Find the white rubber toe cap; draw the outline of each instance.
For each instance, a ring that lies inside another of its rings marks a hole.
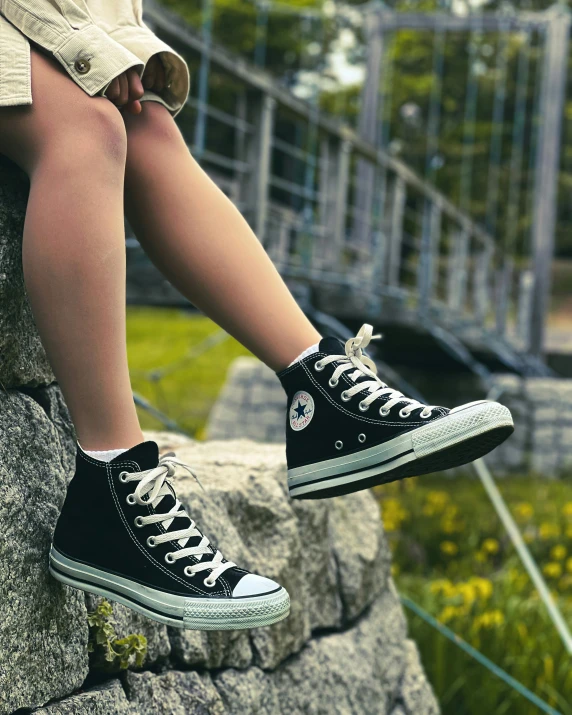
[[[232,595],[234,597],[241,597],[262,595],[276,590],[280,588],[279,584],[270,579],[253,574],[247,574],[240,580],[234,589]]]

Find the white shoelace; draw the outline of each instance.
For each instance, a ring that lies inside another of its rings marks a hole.
[[[332,355],[322,358],[315,363],[315,369],[321,371],[327,365],[334,362],[341,362],[334,371],[329,382],[330,386],[336,387],[343,372],[352,371],[348,376],[354,382],[360,377],[364,375],[372,379],[367,381],[362,380],[340,394],[343,401],[348,401],[355,395],[367,389],[370,393],[361,400],[358,406],[361,411],[366,411],[375,400],[386,396],[390,397],[379,410],[381,416],[386,416],[394,405],[405,402],[406,406],[400,410],[399,415],[403,418],[409,417],[412,411],[420,407],[424,408],[420,414],[423,419],[430,417],[435,406],[428,406],[412,398],[407,398],[400,392],[387,386],[377,375],[377,368],[374,362],[361,352],[369,345],[371,340],[382,336],[372,336],[373,330],[372,325],[364,324],[356,336],[345,343],[345,355]]]
[[[230,561],[224,562],[220,550],[215,553],[208,540],[196,527],[195,523],[186,512],[176,497],[175,504],[169,511],[136,518],[136,525],[143,526],[162,522],[165,529],[169,528],[174,518],[183,517],[190,520],[190,525],[186,528],[150,537],[146,541],[152,547],[164,542],[177,541],[181,547],[185,547],[189,538],[201,537],[200,543],[196,546],[177,549],[165,556],[168,563],[173,563],[179,559],[187,557],[200,557],[205,554],[214,554],[212,560],[204,561],[185,567],[184,572],[187,576],[192,576],[196,573],[207,570],[212,570],[210,575],[203,580],[206,586],[213,587],[218,577],[237,564]],[[121,472],[120,479],[124,482],[137,481],[138,483],[133,494],[134,501],[141,505],[150,504],[155,508],[166,495],[173,496],[168,486],[167,478],[175,476],[176,466],[180,466],[188,471],[202,488],[200,481],[191,468],[176,457],[174,452],[170,452],[160,457],[158,467],[139,472]]]

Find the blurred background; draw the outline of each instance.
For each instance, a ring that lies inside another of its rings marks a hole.
[[[371,352],[388,384],[429,402],[449,405],[489,396],[509,405],[518,429],[508,443],[474,468],[411,480],[379,489],[380,512],[393,549],[395,574],[428,675],[446,715],[532,715],[539,712],[572,714],[572,481],[572,78],[569,41],[570,15],[566,3],[449,1],[369,2],[230,0],[167,0],[145,3],[145,22],[186,58],[192,73],[191,96],[176,119],[194,156],[245,215],[305,311],[322,332],[347,338],[368,321],[385,336]],[[143,428],[177,430],[200,440],[244,437],[277,443],[283,440],[283,394],[273,375],[234,340],[187,303],[154,269],[127,225],[128,345],[132,380]],[[238,412],[246,399],[264,409],[264,428]]]

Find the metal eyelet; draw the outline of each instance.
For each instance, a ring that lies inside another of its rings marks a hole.
[[[358,435],[358,439],[360,443],[361,443],[365,442],[366,438],[365,434],[361,433]]]
[[[143,522],[143,518],[142,516],[138,516],[134,519],[134,523],[136,527],[140,528],[144,526],[145,525]]]
[[[385,417],[385,416],[389,415],[390,411],[389,409],[385,409],[383,406],[381,409],[380,407],[379,413],[380,415]]]
[[[152,548],[156,547],[157,546],[156,539],[154,536],[149,536],[146,541],[147,545]]]
[[[121,472],[120,472],[118,477],[120,482],[125,483],[127,482],[127,478],[128,472],[123,471]]]
[[[136,502],[135,497],[133,494],[129,494],[126,498],[126,502],[130,505],[134,505]]]
[[[337,440],[335,443],[335,445],[336,449],[341,450],[343,447],[343,443],[341,440]]]
[[[172,564],[175,562],[175,558],[174,558],[172,553],[170,552],[169,552],[165,554],[164,559],[168,564]]]
[[[203,582],[206,587],[211,588],[215,587],[216,583],[217,582],[210,581],[208,576],[207,578],[205,578]]]
[[[318,372],[322,371],[325,367],[319,360],[314,363],[314,369]]]
[[[351,396],[348,396],[346,391],[344,391],[341,393],[341,397],[342,401],[347,402],[350,400],[351,400]]]
[[[191,567],[189,566],[185,566],[185,567],[183,570],[184,575],[185,575],[190,578],[191,578],[195,575],[194,574],[191,570]]]
[[[358,405],[359,410],[363,412],[367,411],[369,409],[369,405],[364,405],[362,401]]]
[[[331,387],[335,387],[338,385],[339,381],[340,380],[333,380],[331,377],[328,382],[328,383],[330,386]]]
[[[406,408],[402,408],[399,412],[399,416],[403,419],[405,419],[409,417],[411,413],[412,412],[407,411],[407,409]]]

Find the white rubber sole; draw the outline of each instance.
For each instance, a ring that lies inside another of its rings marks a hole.
[[[506,407],[495,402],[480,401],[457,408],[446,416],[424,426],[412,430],[387,442],[351,454],[288,470],[288,484],[290,496],[294,498],[316,498],[345,494],[397,479],[445,469],[464,464],[484,455],[507,438],[514,429],[511,413]]]
[[[58,581],[78,589],[113,600],[165,625],[194,630],[227,630],[244,629],[267,626],[282,620],[290,614],[290,600],[287,591],[281,587],[276,591],[251,597],[219,598],[197,598],[185,597],[160,591],[67,558],[51,546],[49,571]]]

